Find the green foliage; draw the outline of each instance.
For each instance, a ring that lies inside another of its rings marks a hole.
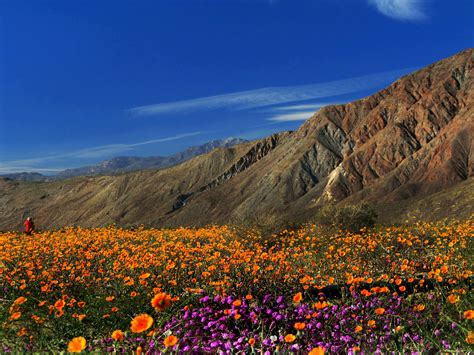
[[[320,209],[316,217],[317,224],[329,225],[351,231],[357,231],[367,227],[373,227],[377,220],[377,213],[373,207],[365,203],[360,203],[362,204],[343,206],[331,205],[327,205]]]

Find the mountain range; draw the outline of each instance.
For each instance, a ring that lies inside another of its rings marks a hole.
[[[230,137],[225,139],[211,141],[199,146],[193,146],[170,156],[153,156],[147,157],[125,156],[121,156],[99,162],[98,164],[76,168],[68,169],[59,172],[55,175],[47,176],[39,173],[27,172],[14,173],[1,175],[2,177],[19,181],[41,181],[45,182],[50,181],[80,176],[111,175],[127,172],[149,169],[160,169],[179,164],[196,156],[207,153],[218,147],[230,147],[234,145],[247,142],[247,140]]]
[[[324,205],[330,203],[344,205],[365,202],[372,204],[379,213],[382,222],[398,222],[414,215],[428,220],[449,217],[468,218],[474,211],[473,185],[474,165],[474,99],[473,86],[474,50],[470,48],[399,79],[388,87],[368,97],[347,104],[326,106],[309,118],[295,132],[282,132],[260,140],[240,144],[227,148],[221,147],[166,169],[138,171],[114,176],[81,177],[49,182],[28,182],[0,180],[0,229],[18,228],[25,214],[34,216],[38,226],[52,228],[73,224],[93,226],[115,223],[121,225],[140,224],[162,226],[226,223],[236,218],[252,218],[260,215],[275,214],[283,221],[308,221]]]

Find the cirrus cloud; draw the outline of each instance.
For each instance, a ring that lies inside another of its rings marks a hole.
[[[379,12],[389,17],[400,20],[411,20],[413,21],[426,19],[427,16],[423,10],[423,0],[368,0],[369,4],[375,6]]]

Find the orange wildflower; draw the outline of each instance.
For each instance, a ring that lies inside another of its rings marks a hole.
[[[376,314],[379,315],[383,315],[385,313],[385,309],[383,308],[377,308],[375,311]]]
[[[318,348],[314,348],[307,354],[310,355],[324,355],[325,351],[326,350],[322,347],[316,347]]]
[[[467,310],[465,311],[464,312],[464,318],[467,319],[473,319],[474,317],[474,310]]]
[[[422,311],[425,309],[425,305],[424,304],[420,304],[415,306],[414,305],[414,310],[417,311],[421,312]]]
[[[363,327],[359,325],[357,326],[356,326],[354,331],[357,333],[362,331],[363,329]]]
[[[147,330],[152,326],[153,322],[153,318],[147,314],[141,314],[137,316],[131,321],[131,331],[135,333],[140,333]]]
[[[156,311],[162,311],[165,309],[170,307],[172,302],[171,296],[165,293],[157,293],[151,301],[151,305],[155,308]]]
[[[255,338],[251,338],[248,340],[248,344],[252,346],[253,346],[256,342]]]
[[[474,344],[474,331],[469,331],[467,336],[466,341],[469,344]]]
[[[284,339],[286,343],[290,343],[294,342],[294,341],[296,338],[296,336],[292,334],[287,334],[284,338]]]
[[[68,352],[80,352],[86,348],[86,339],[83,337],[75,337],[77,338],[73,338],[68,344]]]
[[[240,300],[236,300],[231,304],[235,307],[240,307],[242,303],[241,302]]]
[[[452,294],[447,297],[447,298],[449,302],[449,303],[453,304],[458,302],[459,301],[459,297],[457,295],[453,294]]]
[[[164,339],[163,343],[165,346],[166,347],[172,347],[177,344],[178,340],[177,336],[171,335]]]
[[[59,310],[63,309],[66,303],[65,302],[63,299],[59,299],[61,300],[56,301],[54,305],[54,307],[58,310]]]
[[[324,301],[322,302],[319,301],[314,304],[314,306],[315,308],[319,310],[319,309],[323,309],[327,307],[328,307],[328,303]]]
[[[20,318],[21,316],[21,312],[16,312],[12,314],[10,318],[12,320],[16,320]]]
[[[300,303],[302,300],[303,299],[302,294],[300,291],[298,294],[297,292],[297,294],[293,296],[293,302],[296,303]]]
[[[297,330],[301,330],[305,329],[306,325],[304,322],[298,322],[294,324],[294,328]]]
[[[114,330],[112,334],[112,338],[117,341],[123,341],[125,337],[124,333],[120,330]]]
[[[26,302],[27,298],[26,298],[22,296],[18,297],[14,302],[14,304],[19,305],[24,304],[22,303]]]

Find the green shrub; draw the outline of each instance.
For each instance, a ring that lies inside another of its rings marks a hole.
[[[375,224],[378,216],[374,208],[366,203],[345,206],[327,205],[321,208],[317,214],[316,219],[317,223],[325,225],[329,225],[343,229],[354,231],[358,231],[365,227],[373,227]]]

